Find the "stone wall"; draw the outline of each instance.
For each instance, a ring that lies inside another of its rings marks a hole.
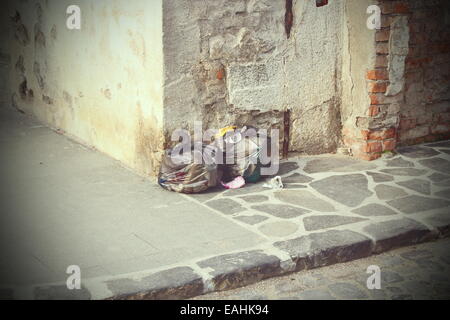
[[[289,150],[314,154],[335,151],[340,141],[341,121],[340,117],[341,91],[340,84],[343,13],[344,1],[339,0],[331,1],[329,5],[318,8],[315,1],[292,1],[292,25],[287,33],[286,20],[287,0],[219,0],[215,1],[199,0],[168,0],[163,3],[164,18],[165,112],[165,126],[166,140],[176,128],[192,128],[194,121],[202,121],[204,128],[218,128],[233,124],[239,125],[248,124],[264,128],[278,128],[283,136],[283,121],[285,110],[290,110]]]

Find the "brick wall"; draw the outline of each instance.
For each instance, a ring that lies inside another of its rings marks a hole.
[[[449,87],[450,79],[450,26],[445,15],[449,13],[448,9],[449,5],[448,1],[429,1],[409,1],[408,15],[409,17],[410,45],[405,67],[405,100],[400,111],[399,136],[399,144],[406,145],[446,139],[450,139],[450,91]]]
[[[408,145],[450,138],[450,92],[449,85],[450,69],[450,27],[448,23],[449,2],[445,0],[419,0],[403,1],[382,0],[378,1],[382,14],[381,27],[375,34],[376,55],[366,73],[367,89],[369,103],[366,114],[358,116],[354,125],[343,127],[343,141],[352,151],[353,155],[361,159],[372,160],[378,158],[386,151],[392,151],[399,145]]]

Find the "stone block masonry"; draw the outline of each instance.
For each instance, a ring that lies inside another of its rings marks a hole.
[[[164,24],[165,103],[168,107],[165,113],[165,134],[167,140],[173,130],[180,127],[189,129],[194,120],[202,121],[205,128],[219,128],[229,125],[252,125],[260,128],[280,130],[280,140],[287,142],[290,151],[300,151],[311,154],[335,152],[340,142],[340,90],[337,78],[341,68],[341,36],[344,1],[338,0],[318,8],[315,1],[222,0],[214,1],[169,0],[163,2]],[[286,112],[290,112],[289,130],[285,130],[284,117]]]

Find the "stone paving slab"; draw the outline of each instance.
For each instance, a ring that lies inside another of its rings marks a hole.
[[[213,189],[203,194],[181,195],[163,190],[153,182],[131,173],[106,156],[78,144],[39,125],[22,115],[8,115],[0,121],[6,125],[1,129],[0,147],[8,153],[1,160],[1,172],[9,187],[0,190],[0,200],[3,204],[1,220],[0,298],[61,299],[182,299],[212,291],[232,289],[271,277],[350,261],[402,246],[423,242],[450,235],[450,203],[448,193],[450,155],[440,150],[448,148],[448,141],[400,149],[397,155],[368,163],[351,158],[334,155],[292,158],[283,162],[279,173],[286,182],[286,189],[274,190],[263,187],[264,181],[236,190]],[[65,290],[66,267],[73,264],[80,265],[82,272],[82,290],[70,291]],[[361,294],[353,286],[335,284],[326,295],[356,296]],[[322,292],[304,292],[305,297],[320,297]],[[396,282],[396,275],[387,275],[386,281]]]

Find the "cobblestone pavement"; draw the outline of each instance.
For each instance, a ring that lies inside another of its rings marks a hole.
[[[265,238],[273,239],[292,238],[320,231],[333,230],[351,230],[362,234],[376,241],[401,230],[417,230],[425,226],[432,230],[437,230],[444,233],[448,232],[450,221],[450,141],[401,148],[396,154],[385,154],[383,158],[370,162],[363,162],[349,157],[329,156],[305,157],[295,158],[281,164],[279,173],[282,177],[285,188],[280,191],[264,188],[262,183],[246,185],[243,189],[223,191],[219,189],[189,197],[226,216]],[[379,252],[389,249],[385,246],[375,249]]]
[[[246,287],[228,291],[212,293],[194,298],[194,300],[216,300],[279,299],[283,300],[290,299],[308,300],[325,299],[355,299],[374,300],[395,299],[401,300],[408,299],[450,299],[450,240],[446,239],[396,250],[367,258],[317,269],[304,271],[263,281]],[[379,266],[381,271],[381,289],[369,290],[366,283],[369,276],[366,269],[372,265]]]

